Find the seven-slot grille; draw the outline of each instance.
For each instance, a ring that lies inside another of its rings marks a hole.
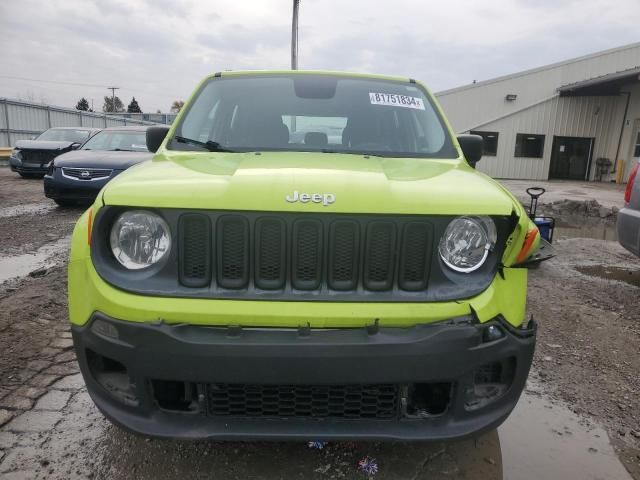
[[[190,213],[181,215],[179,223],[179,276],[181,284],[187,287],[207,287],[211,285],[218,289],[229,290],[257,289],[266,291],[317,292],[386,292],[398,289],[409,292],[424,291],[427,287],[430,264],[433,229],[430,223],[419,219],[381,219],[373,217],[352,217],[290,214],[270,215],[223,214],[212,218],[204,214]]]
[[[64,176],[69,177],[76,179],[83,180],[94,180],[99,179],[106,178],[110,177],[112,173],[111,169],[80,168],[73,168],[63,167],[62,172]]]
[[[395,418],[399,412],[398,400],[399,394],[397,385],[387,384],[363,385],[260,385],[238,384],[208,384],[207,389],[207,413],[213,416],[278,417],[351,418],[388,419]]]

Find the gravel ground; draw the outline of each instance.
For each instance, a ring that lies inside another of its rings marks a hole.
[[[335,443],[314,451],[303,444],[255,443],[173,442],[141,439],[110,425],[95,409],[84,388],[74,356],[66,316],[66,253],[61,251],[55,259],[55,267],[37,270],[34,274],[0,285],[0,477],[5,478],[210,478],[365,478],[356,472],[357,461],[365,455],[376,457],[381,469],[376,478],[438,479],[443,478],[502,478],[502,452],[527,457],[527,452],[514,452],[499,443],[509,436],[493,431],[481,437],[451,444]],[[572,409],[580,423],[604,426],[618,455],[633,478],[640,480],[640,356],[640,315],[637,285],[581,273],[578,268],[593,267],[589,272],[598,274],[600,265],[617,266],[623,271],[640,271],[640,261],[624,251],[616,242],[570,237],[555,242],[558,256],[530,273],[529,311],[539,321],[539,339],[534,363],[536,392]],[[68,236],[81,210],[62,210],[42,198],[41,182],[23,180],[0,168],[0,262],[9,255],[31,252],[36,247]],[[579,444],[586,463],[597,449]],[[563,435],[562,427],[555,425],[544,431],[551,436]],[[526,426],[511,429],[527,435]],[[564,441],[573,441],[565,429]],[[517,478],[535,478],[524,474]]]

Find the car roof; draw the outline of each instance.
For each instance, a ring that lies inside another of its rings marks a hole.
[[[102,129],[100,130],[107,131],[136,131],[145,132],[149,127],[154,125],[137,125],[133,126],[128,126],[110,127]]]
[[[94,131],[98,131],[102,130],[102,128],[90,127],[78,126],[75,126],[71,127],[52,127],[47,130],[83,130]]]

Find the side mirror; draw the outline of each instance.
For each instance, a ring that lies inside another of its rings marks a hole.
[[[475,168],[476,163],[480,160],[483,154],[483,145],[484,141],[482,137],[478,135],[465,134],[457,136],[457,139],[464,155],[468,163]]]
[[[71,145],[71,149],[74,150],[78,149],[81,145],[81,143],[74,143]]]
[[[158,150],[170,128],[171,127],[165,126],[155,126],[149,127],[146,131],[146,144],[149,151],[154,153]]]

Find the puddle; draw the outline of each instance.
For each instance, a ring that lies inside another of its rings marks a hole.
[[[526,391],[509,418],[498,430],[501,444],[504,480],[562,479],[619,480],[631,480],[631,477],[616,455],[604,429],[589,422],[570,411],[566,406],[552,403],[544,397],[530,391]]]
[[[0,258],[0,283],[4,282],[10,279],[26,276],[31,272],[40,268],[54,265],[52,257],[56,254],[64,251],[68,249],[70,244],[70,236],[68,236],[57,241],[57,242],[41,246],[35,253],[12,256],[8,256]]]
[[[581,273],[594,277],[610,280],[615,280],[624,282],[636,287],[640,287],[640,269],[632,269],[621,267],[595,265],[593,266],[578,266],[574,268]]]
[[[593,221],[587,221],[585,218],[580,221],[568,223],[559,220],[554,230],[554,239],[583,238],[611,241],[617,241],[617,233],[615,225],[607,222]]]
[[[14,217],[19,215],[40,214],[46,213],[58,207],[53,203],[33,203],[0,208],[0,218]]]

